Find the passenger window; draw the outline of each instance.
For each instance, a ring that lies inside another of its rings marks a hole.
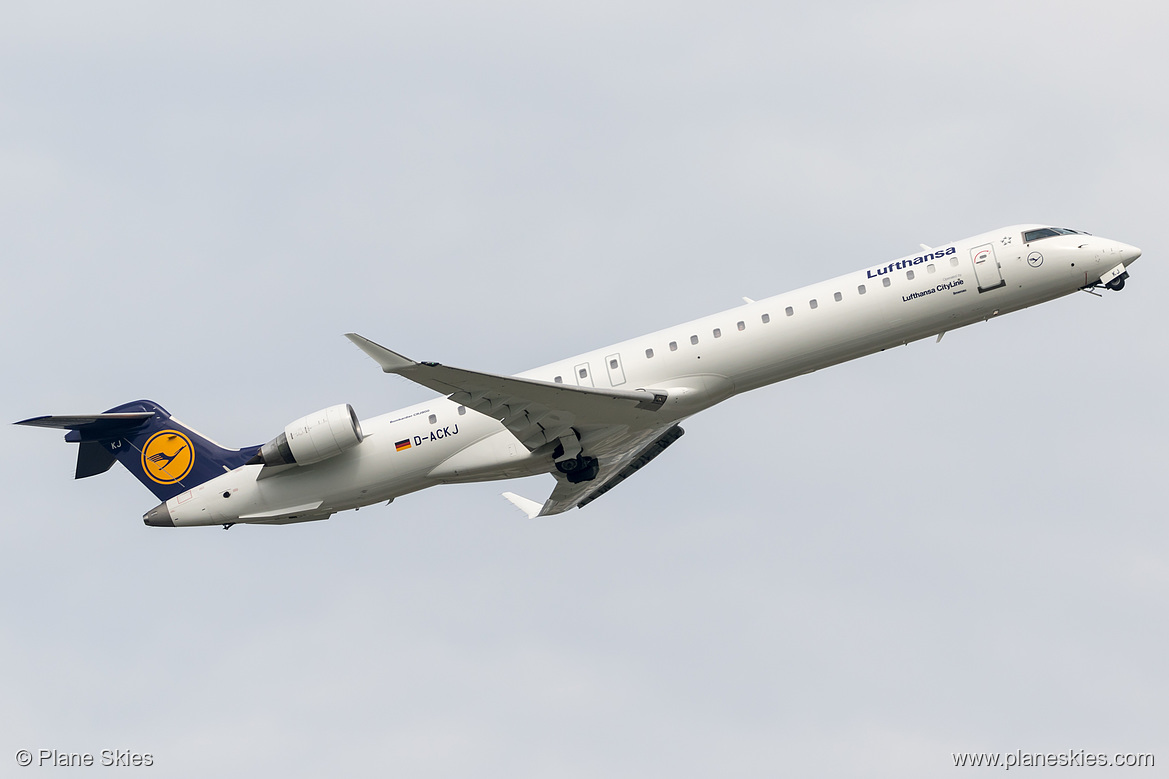
[[[927,265],[927,272],[931,274],[935,273],[936,269],[935,265],[931,263]]]
[[[785,312],[786,316],[790,317],[794,315],[794,311],[793,307],[790,306],[785,308]]]
[[[857,287],[858,294],[863,295],[866,293],[866,289],[865,285],[862,284]]]
[[[672,351],[676,351],[678,347],[677,342],[673,341],[672,340],[669,344],[669,349]]]
[[[836,292],[835,294],[834,292],[834,300],[839,303],[842,299],[842,295],[840,292]]]
[[[959,261],[957,257],[951,257],[950,262],[953,268],[954,267],[958,267],[959,263]]]
[[[699,341],[698,336],[696,335],[692,335],[690,339],[691,344],[693,345],[697,345]]]
[[[761,318],[762,323],[766,324],[770,322],[770,315],[768,314],[763,314]]]
[[[645,353],[647,358],[651,358],[654,356],[654,352],[652,348],[648,348]]]
[[[818,307],[818,303],[816,299],[813,299],[809,301],[809,306],[811,309],[815,309]]]
[[[437,423],[437,418],[435,414],[430,414],[428,418],[429,423],[433,425]]]
[[[465,415],[466,413],[466,407],[461,405],[457,407],[457,413],[460,415]]]
[[[737,324],[737,328],[740,332],[745,330],[745,322],[741,321],[740,320]]]
[[[716,327],[713,331],[713,337],[716,338],[720,338],[721,336],[721,329]]]
[[[887,276],[882,279],[882,283],[884,287],[889,287],[891,283],[890,279]]]
[[[556,376],[554,379],[554,383],[561,384],[563,383],[563,379],[562,376]]]
[[[912,280],[915,278],[915,274],[913,270],[908,270],[906,275],[908,280]]]

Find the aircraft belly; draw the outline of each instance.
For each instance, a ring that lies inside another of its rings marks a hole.
[[[500,430],[460,449],[428,472],[428,478],[440,483],[472,482],[521,477],[548,472],[551,468],[551,461],[546,458],[537,458],[508,431],[500,426]]]

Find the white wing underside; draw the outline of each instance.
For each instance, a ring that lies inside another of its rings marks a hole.
[[[558,483],[536,516],[549,516],[586,504],[634,473],[683,433],[672,421],[662,420],[658,412],[667,399],[666,393],[652,390],[624,390],[581,387],[478,372],[409,359],[352,332],[345,336],[380,365],[384,372],[397,374],[445,395],[453,401],[500,421],[530,451],[555,448],[557,441],[579,439],[589,455],[599,460],[599,472],[594,480],[573,484],[561,473],[553,473]],[[531,501],[521,498],[522,504],[508,498],[531,517]]]

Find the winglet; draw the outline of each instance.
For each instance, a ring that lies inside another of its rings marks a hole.
[[[346,333],[346,337],[381,366],[385,373],[395,373],[401,370],[415,366],[417,363],[378,344],[355,333]]]
[[[536,518],[541,513],[542,505],[511,492],[505,492],[501,495],[518,508],[530,519]]]

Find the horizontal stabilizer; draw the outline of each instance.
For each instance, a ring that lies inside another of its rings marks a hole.
[[[74,440],[96,440],[107,437],[118,437],[123,433],[136,428],[155,416],[155,412],[128,412],[95,414],[84,416],[43,416],[31,418],[13,424],[75,431],[81,434]]]
[[[143,426],[147,421],[156,416],[155,412],[126,412],[97,414],[81,416],[41,416],[19,421],[14,424],[52,429],[67,430],[66,442],[80,443],[74,477],[79,479],[101,474],[107,472],[117,460],[116,455],[99,442],[119,439]]]

